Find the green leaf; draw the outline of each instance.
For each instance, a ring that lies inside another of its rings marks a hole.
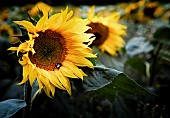
[[[111,80],[118,76],[118,74],[122,73],[121,72],[114,69],[112,69],[100,66],[96,66],[95,65],[94,70],[87,69],[83,71],[89,76],[87,77],[85,77],[83,83],[84,83],[83,86],[86,92],[87,91],[92,91],[97,90],[111,83],[113,81]]]
[[[94,46],[92,48],[95,54],[96,52],[97,54],[96,65],[98,65],[98,67],[100,63],[100,66],[101,66],[100,62],[101,63],[107,67],[117,69],[115,70],[123,71],[124,65],[122,62],[124,62],[125,58],[126,57],[116,56],[112,56],[105,52],[103,52],[98,48]]]
[[[141,86],[136,82],[132,79],[128,77],[123,73],[114,69],[104,67],[96,66],[95,65],[94,70],[84,70],[88,77],[85,77],[83,83],[83,87],[85,91],[92,92],[94,95],[99,96],[104,98],[105,97],[109,97],[110,99],[111,95],[113,97],[112,100],[114,100],[117,93],[119,92],[124,94],[133,95],[154,95],[154,94],[150,92]]]
[[[141,53],[147,53],[153,50],[154,47],[147,41],[146,42],[146,38],[144,37],[136,37],[128,41],[125,47],[126,51],[129,56],[133,56],[137,55]]]
[[[141,86],[135,81],[132,79],[131,79],[124,74],[122,73],[120,74],[118,75],[120,76],[118,76],[113,80],[112,85],[115,86],[115,90],[116,89],[121,93],[131,95],[139,96],[144,95],[144,96],[147,95],[155,95],[149,91]]]
[[[125,63],[127,67],[127,65],[131,66],[131,67],[144,75],[146,75],[146,66],[143,60],[137,57],[131,57],[133,58],[129,58],[126,62],[127,63]]]
[[[153,35],[154,38],[158,41],[165,44],[170,44],[170,27],[168,26],[162,26],[158,28]]]
[[[16,113],[17,111],[26,106],[26,104],[24,100],[16,99],[11,99],[7,100],[0,102],[0,118],[6,118],[10,117]]]
[[[95,66],[96,66],[96,62],[95,58],[86,58]]]

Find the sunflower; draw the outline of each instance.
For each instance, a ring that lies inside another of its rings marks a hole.
[[[151,21],[156,18],[160,17],[163,13],[164,12],[164,8],[160,6],[158,2],[147,2],[142,0],[138,3],[141,3],[139,4],[139,8],[136,18],[136,20],[140,22],[147,22]]]
[[[88,76],[78,67],[86,67],[93,68],[93,64],[86,58],[96,58],[96,55],[92,54],[91,50],[88,46],[93,39],[89,38],[94,35],[85,33],[90,27],[87,26],[88,19],[83,19],[72,17],[73,13],[72,11],[68,12],[68,6],[65,10],[60,13],[55,14],[49,17],[48,10],[41,8],[43,15],[40,19],[35,26],[30,22],[25,20],[21,21],[13,21],[17,24],[25,27],[28,32],[29,39],[19,45],[19,47],[12,47],[8,50],[16,50],[18,54],[22,54],[22,58],[18,61],[23,67],[23,80],[18,84],[22,84],[29,80],[31,87],[36,77],[39,87],[39,89],[43,89],[48,96],[54,96],[55,91],[55,87],[60,89],[65,90],[71,95],[71,87],[70,83],[69,78],[81,78],[83,81],[83,76]]]
[[[0,25],[0,37],[5,37],[10,40],[7,40],[11,43],[16,43],[16,42],[20,40],[16,37],[15,36],[19,34],[17,33],[16,33],[14,29],[11,27],[12,26],[6,23],[2,23],[2,25]]]
[[[5,23],[8,19],[9,13],[10,13],[10,9],[8,8],[5,9],[1,11],[3,12],[0,12],[0,22],[4,22],[5,20]]]
[[[89,46],[98,46],[101,51],[105,51],[111,55],[115,56],[117,55],[117,51],[121,49],[125,42],[122,38],[121,36],[125,35],[127,33],[125,32],[126,26],[119,24],[118,21],[120,17],[120,15],[116,12],[112,13],[108,16],[102,17],[104,16],[95,16],[94,13],[95,6],[92,6],[88,14],[88,20],[89,18],[88,26],[89,26],[92,28],[88,30],[87,33],[93,33],[95,35],[95,39],[91,45]]]
[[[0,25],[0,37],[11,37],[13,33],[13,29],[9,26],[11,25],[6,24],[4,25]]]

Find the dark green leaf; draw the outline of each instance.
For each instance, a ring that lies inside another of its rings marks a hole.
[[[128,41],[125,47],[126,51],[129,56],[133,56],[137,55],[141,53],[147,53],[151,51],[151,49],[152,51],[154,47],[147,41],[146,42],[146,38],[144,37],[136,37]]]
[[[131,95],[154,95],[154,94],[150,92],[141,86],[135,81],[132,79],[131,79],[124,74],[122,73],[120,74],[118,75],[120,76],[118,76],[113,80],[112,85],[115,86],[115,90],[116,89],[121,93]]]
[[[88,76],[87,78],[86,76],[83,82],[84,82],[84,88],[86,91],[90,91],[97,90],[105,86],[110,84],[113,81],[111,80],[118,76],[118,74],[122,73],[121,72],[114,69],[107,68],[105,67],[96,66],[95,65],[94,70],[84,70],[84,71]]]
[[[123,61],[124,63],[125,58],[120,56],[112,56],[108,54],[105,52],[100,51],[97,47],[93,46],[93,48],[92,48],[95,54],[96,52],[97,54],[96,65],[100,65],[101,66],[98,61],[99,61],[104,65],[107,67],[117,69],[115,70],[123,71],[124,66]]]
[[[13,115],[19,110],[26,106],[26,104],[24,100],[16,99],[11,99],[7,100],[0,102],[0,118],[7,118],[12,116]]]
[[[96,66],[95,65],[94,70],[85,70],[85,72],[88,76],[89,77],[85,77],[83,82],[83,86],[85,90],[86,91],[93,92],[94,94],[94,90],[97,94],[97,96],[104,97],[116,96],[117,92],[124,93],[122,94],[135,95],[154,95],[154,94],[150,92],[141,86],[132,79],[128,77],[124,74],[121,72],[114,69],[103,67]],[[114,97],[113,98],[114,100]]]
[[[95,66],[96,66],[96,62],[95,58],[86,58]]]
[[[137,57],[133,57],[131,58],[126,61],[126,65],[132,66],[131,67],[144,75],[146,75],[146,68],[145,64],[143,60]]]
[[[158,41],[165,44],[170,44],[170,27],[168,26],[163,26],[159,28],[158,28],[154,34],[153,35],[154,38]]]

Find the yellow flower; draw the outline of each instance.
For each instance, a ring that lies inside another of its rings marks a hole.
[[[160,6],[158,2],[147,2],[142,0],[141,1],[141,2],[143,1],[143,4],[139,5],[139,9],[137,14],[136,19],[138,22],[149,22],[151,21],[152,23],[152,20],[160,16],[161,16],[164,11],[164,8]]]
[[[22,53],[23,54],[22,59],[18,60],[23,67],[23,79],[19,84],[25,83],[28,79],[31,85],[32,85],[36,77],[40,89],[44,88],[43,89],[50,98],[51,93],[53,97],[55,92],[55,87],[65,90],[71,95],[71,87],[70,82],[68,78],[79,78],[83,79],[83,76],[87,76],[79,67],[88,67],[93,68],[93,64],[86,58],[96,58],[96,55],[92,54],[92,50],[88,47],[87,43],[95,39],[89,39],[94,35],[85,33],[89,28],[87,25],[87,19],[83,19],[72,17],[73,13],[71,10],[68,14],[68,6],[65,10],[60,13],[55,14],[50,17],[48,16],[48,12],[42,8],[43,16],[37,23],[35,27],[31,22],[23,20],[24,21],[14,21],[16,24],[24,26],[28,32],[29,39],[19,45],[19,47],[12,47],[8,50],[17,50],[17,54]]]
[[[9,38],[9,42],[12,43],[16,43],[16,42],[20,40],[16,37],[15,36],[19,34],[15,33],[14,29],[8,24],[4,23],[3,22],[1,26],[0,24],[0,37],[4,37]]]
[[[128,14],[129,15],[134,13],[137,12],[139,5],[138,7],[138,3],[129,3],[127,7],[125,9],[125,15]]]
[[[170,9],[168,10],[163,14],[162,13],[161,20],[166,21],[168,21],[170,17]]]
[[[8,25],[6,24],[4,25],[0,25],[0,37],[11,37],[13,33],[13,29]]]
[[[42,9],[44,9],[45,12],[47,12],[51,13],[53,10],[53,8],[45,3],[41,2],[36,3],[29,11],[28,10],[29,15],[33,16],[39,14],[39,11]]]
[[[10,10],[11,9],[7,8],[3,10],[2,11],[0,14],[0,22],[7,21],[8,20],[8,16],[10,12]]]
[[[95,6],[92,6],[89,11],[88,16],[89,21],[88,26],[89,26],[92,28],[88,30],[87,33],[92,33],[94,34],[96,38],[91,45],[92,46],[94,45],[99,47],[102,50],[100,51],[105,51],[109,53],[111,55],[117,55],[117,51],[121,49],[125,42],[122,38],[121,36],[125,35],[127,33],[125,32],[126,26],[123,25],[118,23],[118,21],[120,17],[120,15],[116,12],[113,13],[108,16],[102,17],[104,16],[95,16],[94,12]]]

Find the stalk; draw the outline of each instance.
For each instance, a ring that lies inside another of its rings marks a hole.
[[[25,84],[24,89],[24,99],[27,105],[24,109],[23,114],[23,118],[30,118],[31,110],[31,96],[32,88],[28,80]]]

